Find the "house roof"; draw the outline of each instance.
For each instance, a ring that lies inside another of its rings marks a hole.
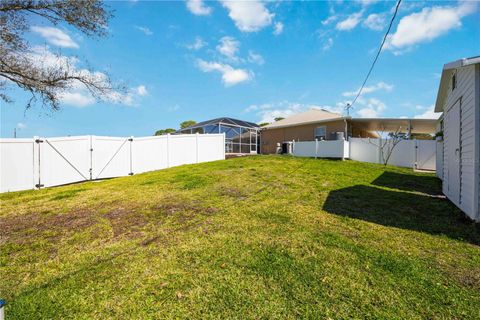
[[[461,59],[448,63],[443,66],[441,78],[437,95],[435,106],[435,112],[442,112],[444,107],[445,102],[447,97],[447,93],[449,86],[449,82],[453,74],[454,70],[463,67],[471,65],[480,63],[480,56],[475,56],[477,57],[465,58]]]
[[[345,118],[341,114],[332,112],[322,109],[311,109],[302,113],[296,114],[282,120],[280,120],[263,127],[265,129],[272,129],[288,127],[322,122],[336,120],[341,120]]]
[[[259,128],[259,127],[256,123],[241,120],[227,117],[220,117],[222,118],[217,118],[205,121],[200,122],[188,127],[182,129],[178,131],[180,131],[202,127],[207,125],[211,125],[218,124],[218,123],[236,126],[240,127],[255,128]]]
[[[291,127],[316,123],[322,123],[347,119],[358,127],[364,130],[373,132],[378,131],[393,131],[407,132],[410,127],[411,133],[435,133],[437,120],[435,119],[419,119],[397,118],[354,118],[342,116],[341,114],[327,111],[322,109],[311,109],[311,110],[291,116],[285,119],[273,123],[263,128],[268,129],[273,129]]]

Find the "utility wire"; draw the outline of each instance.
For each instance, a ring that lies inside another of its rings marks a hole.
[[[398,0],[398,1],[396,5],[394,13],[392,17],[388,28],[383,38],[383,40],[381,44],[370,68],[364,80],[362,85],[357,93],[357,94],[351,104],[347,104],[346,109],[348,114],[349,111],[353,106],[361,94],[367,81],[369,78],[382,50],[388,36],[390,32],[392,26],[397,14],[400,5],[402,1],[403,0]]]

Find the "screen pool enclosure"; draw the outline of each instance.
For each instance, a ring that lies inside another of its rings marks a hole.
[[[259,131],[260,129],[258,125],[254,123],[236,119],[224,117],[201,122],[183,129],[178,130],[175,134],[186,134],[199,133],[204,134],[225,133],[225,153],[257,153],[259,144]]]

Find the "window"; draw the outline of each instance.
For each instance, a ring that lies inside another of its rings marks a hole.
[[[452,82],[451,86],[452,88],[452,92],[456,87],[456,83],[457,85],[456,80],[456,74],[455,72],[452,76]]]
[[[322,140],[326,140],[326,127],[324,126],[319,127],[315,128],[315,139]]]

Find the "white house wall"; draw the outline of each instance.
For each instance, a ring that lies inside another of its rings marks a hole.
[[[475,83],[477,75],[475,64],[457,69],[457,86],[453,92],[449,86],[447,99],[443,110],[447,114],[452,106],[461,98],[460,141],[461,154],[460,173],[460,200],[451,199],[454,203],[473,219],[477,218],[476,208],[479,200],[478,195],[478,170],[475,164],[478,160],[477,155],[476,145],[478,145],[478,137],[476,125],[478,122],[478,117],[475,105],[478,104],[476,94],[476,87]],[[443,189],[444,193],[448,194],[448,175],[446,171],[448,168],[448,154],[454,151],[454,147],[452,142],[449,138],[449,127],[447,122],[444,129],[444,160],[443,166],[444,170],[443,177],[444,178]]]

